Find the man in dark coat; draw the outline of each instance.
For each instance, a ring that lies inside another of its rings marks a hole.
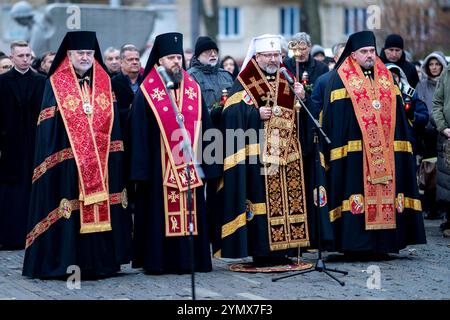
[[[33,170],[33,162],[35,143],[36,126],[45,85],[45,77],[34,72],[30,69],[31,61],[31,49],[25,41],[12,42],[11,49],[11,58],[15,66],[8,72],[0,76],[0,204],[0,248],[23,249],[25,243],[28,209],[31,187],[31,178]]]
[[[144,79],[137,93],[131,109],[127,132],[127,141],[130,163],[130,179],[136,183],[136,189],[134,229],[134,248],[133,267],[138,268],[142,267],[147,273],[154,274],[174,273],[179,274],[191,272],[190,240],[193,241],[195,272],[207,272],[212,270],[211,256],[206,218],[206,207],[204,193],[204,185],[207,179],[214,178],[220,175],[219,167],[203,163],[201,167],[194,164],[187,152],[180,151],[180,140],[190,144],[196,155],[204,154],[202,149],[198,149],[203,136],[203,132],[213,127],[207,109],[202,99],[199,86],[184,69],[183,48],[183,39],[182,34],[174,32],[162,34],[157,36],[144,72]],[[159,65],[172,79],[174,84],[172,89],[166,87],[163,79],[157,70]],[[178,120],[182,123],[190,137],[189,141],[183,139],[180,135]],[[190,207],[188,201],[188,189],[192,191],[192,202]],[[201,147],[206,148],[208,144],[203,142]],[[173,96],[174,106],[168,95]]]
[[[301,32],[294,35],[290,45],[291,49],[293,46],[294,54],[291,58],[287,57],[284,61],[284,64],[289,71],[296,76],[297,80],[301,81],[304,73],[306,70],[308,77],[308,83],[313,87],[318,77],[325,73],[327,73],[329,70],[328,66],[324,63],[313,58],[312,59],[311,53],[312,45],[310,36],[307,33]],[[297,73],[297,62],[299,67]],[[308,94],[312,93],[306,90]]]
[[[380,56],[381,60],[385,63],[393,63],[400,67],[406,75],[408,80],[408,83],[414,88],[418,85],[419,79],[415,66],[411,63],[406,60],[406,56],[404,50],[404,43],[403,39],[400,35],[396,34],[391,34],[386,38],[385,42],[384,47],[381,51]]]
[[[409,129],[400,91],[394,82],[390,72],[376,54],[375,37],[371,31],[363,31],[351,35],[331,77],[332,90],[325,98],[325,107],[323,113],[323,128],[331,141],[331,145],[324,148],[324,158],[327,169],[327,189],[330,220],[334,226],[335,250],[357,256],[385,258],[387,253],[397,253],[408,245],[426,243],[424,226],[416,179],[416,169]]]
[[[78,265],[81,278],[104,277],[118,273],[121,265],[131,261],[131,216],[127,210],[127,196],[123,174],[123,145],[120,130],[117,108],[113,103],[110,79],[102,60],[100,49],[94,32],[80,31],[67,33],[56,55],[49,74],[37,127],[36,152],[32,182],[32,188],[23,275],[35,278],[60,278],[66,276],[69,266]]]
[[[233,81],[230,73],[221,68],[220,69],[219,56],[219,50],[217,45],[211,38],[204,36],[197,38],[195,49],[195,53],[191,61],[191,66],[188,72],[200,86],[204,100],[210,113],[211,109],[219,106],[221,101],[222,92],[225,88],[226,92],[231,88]]]
[[[124,130],[131,106],[133,102],[136,93],[143,79],[140,73],[140,54],[138,49],[133,45],[128,44],[122,47],[120,51],[120,55],[121,67],[118,73],[114,75],[111,80],[112,86],[115,96],[120,114],[120,119],[122,131]]]

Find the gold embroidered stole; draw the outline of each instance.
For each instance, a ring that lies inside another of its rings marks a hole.
[[[79,198],[80,206],[81,233],[87,233],[111,230],[111,226],[108,185],[108,161],[110,145],[110,140],[114,115],[110,79],[98,62],[94,60],[93,67],[92,94],[88,87],[81,88],[72,65],[67,56],[50,79],[55,96],[74,155],[78,171],[80,194]],[[91,113],[85,113],[86,105]]]
[[[140,86],[157,121],[161,134],[161,154],[165,216],[166,236],[189,236],[189,229],[188,184],[187,160],[182,156],[183,152],[180,143],[182,137],[176,118],[182,118],[187,132],[191,140],[191,146],[194,151],[197,147],[201,126],[202,109],[201,102],[201,92],[198,85],[187,72],[183,71],[183,80],[180,84],[180,98],[177,102],[177,114],[173,109],[168,95],[173,93],[166,90],[163,82],[155,66]],[[189,165],[189,170],[192,200],[193,228],[193,234],[197,236],[196,195],[196,188],[203,185],[202,181],[191,158]]]
[[[357,120],[362,133],[363,141],[364,203],[366,230],[391,229],[396,227],[395,206],[395,163],[393,146],[396,120],[396,93],[391,74],[378,57],[374,66],[374,79],[366,78],[361,69],[352,58],[348,57],[339,69],[338,72],[351,99]]]
[[[296,134],[294,103],[294,96],[283,76],[278,71],[273,86],[269,83],[254,59],[252,59],[249,66],[239,75],[239,80],[246,91],[251,97],[257,108],[263,106],[272,108],[272,117],[264,123],[265,135],[262,160],[264,165],[266,204],[270,250],[282,250],[290,248],[309,246],[309,239],[306,209],[304,179],[301,147]]]

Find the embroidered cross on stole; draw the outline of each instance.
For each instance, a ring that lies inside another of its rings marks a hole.
[[[180,156],[183,152],[180,148],[180,137],[176,141],[172,136],[175,130],[179,130],[177,118],[182,120],[191,140],[191,148],[196,151],[201,128],[202,109],[201,104],[201,92],[198,85],[187,72],[183,71],[183,79],[179,87],[180,93],[180,100],[177,104],[177,114],[172,108],[169,96],[172,92],[166,90],[163,82],[155,66],[148,75],[141,85],[141,89],[157,121],[161,134],[161,155],[165,216],[165,232],[167,237],[178,236],[189,236],[188,187],[188,179],[190,179],[192,202],[193,226],[193,234],[197,236],[196,188],[203,185],[202,181],[191,158],[189,165],[189,173],[186,159]]]
[[[364,206],[366,230],[387,229],[396,228],[395,182],[394,138],[396,118],[396,97],[395,88],[391,74],[378,57],[374,66],[374,77],[373,82],[370,77],[365,77],[361,68],[352,58],[348,57],[339,69],[338,72],[350,97],[362,135],[363,145]]]

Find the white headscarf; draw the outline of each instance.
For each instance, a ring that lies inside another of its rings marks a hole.
[[[256,53],[277,51],[281,54],[281,37],[279,35],[267,34],[262,35],[252,39],[242,66],[241,71],[245,69],[246,66],[251,59]],[[281,55],[280,56],[281,61]]]

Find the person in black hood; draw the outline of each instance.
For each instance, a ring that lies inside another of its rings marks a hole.
[[[404,40],[400,35],[396,34],[391,34],[386,38],[385,42],[384,47],[381,51],[380,56],[381,60],[385,63],[394,63],[403,70],[407,77],[409,83],[414,89],[419,82],[419,78],[414,65],[406,60],[406,56],[404,50]]]

